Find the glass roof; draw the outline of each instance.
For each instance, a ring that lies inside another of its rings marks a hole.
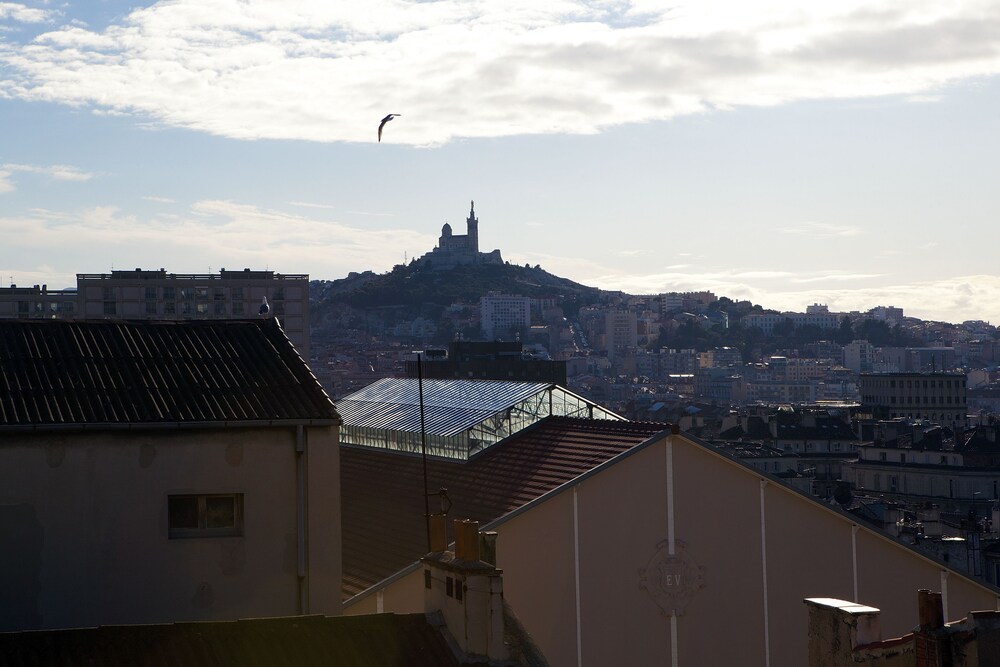
[[[425,432],[430,435],[449,436],[464,432],[496,414],[546,390],[557,386],[549,383],[537,383],[479,380],[456,380],[424,379],[423,384]],[[387,429],[412,432],[420,432],[420,405],[418,380],[411,378],[385,378],[335,402],[345,426]]]

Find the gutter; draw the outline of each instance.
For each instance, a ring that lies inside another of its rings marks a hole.
[[[64,431],[153,430],[216,429],[248,427],[257,427],[278,428],[291,426],[300,427],[340,426],[343,420],[335,418],[275,420],[244,420],[173,422],[98,422],[17,424],[0,424],[0,432],[60,432]]]

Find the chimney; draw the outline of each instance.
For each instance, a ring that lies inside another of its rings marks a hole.
[[[950,661],[945,662],[950,656],[950,640],[945,626],[942,599],[942,594],[921,588],[918,592],[918,610],[919,624],[913,633],[915,651],[918,657],[917,664],[921,667],[925,665],[929,667],[950,664]]]
[[[429,613],[440,612],[446,626],[461,651],[469,658],[492,661],[505,661],[510,659],[510,652],[504,641],[502,574],[495,566],[480,559],[480,539],[490,542],[489,533],[480,536],[478,522],[467,520],[454,520],[455,551],[433,551],[421,559],[424,567],[425,597],[425,611]],[[444,515],[432,515],[432,548],[436,549],[441,543],[435,542],[436,536],[435,521],[443,521]]]
[[[447,550],[448,541],[447,536],[447,517],[443,514],[433,514],[429,516],[430,524],[430,551],[435,553],[438,552],[443,552]]]
[[[944,626],[944,618],[942,596],[940,592],[936,593],[926,589],[920,589],[918,592],[918,607],[919,627],[921,631],[932,631],[940,629]]]
[[[843,665],[854,664],[854,651],[857,647],[881,641],[880,616],[880,609],[841,600],[829,598],[811,598],[803,600],[809,609],[808,634],[808,667],[836,667]]]

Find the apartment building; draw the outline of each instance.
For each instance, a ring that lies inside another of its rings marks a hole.
[[[637,318],[635,313],[623,310],[609,310],[605,316],[605,343],[609,360],[616,360],[634,351],[638,344]]]
[[[870,373],[874,368],[876,353],[875,347],[866,340],[855,340],[845,346],[843,351],[844,361],[844,366],[857,373]]]
[[[281,274],[268,270],[261,271],[246,269],[235,271],[220,270],[218,274],[188,274],[168,273],[165,269],[114,270],[110,273],[77,274],[77,288],[51,291],[45,286],[0,288],[0,318],[93,319],[119,318],[124,319],[194,320],[257,318],[265,298],[268,305],[266,316],[277,318],[285,333],[305,360],[309,360],[309,276],[300,274]]]
[[[8,287],[0,287],[0,319],[34,319],[38,318],[51,319],[66,319],[75,315],[78,308],[77,289],[48,290],[47,285],[24,287],[13,284]]]
[[[877,419],[891,419],[899,417],[910,419],[926,419],[953,429],[964,428],[966,424],[966,375],[962,373],[861,373],[860,380],[862,411]]]
[[[840,324],[840,315],[823,311],[819,312],[797,313],[792,312],[776,313],[756,313],[747,315],[741,319],[745,328],[758,327],[767,335],[773,334],[775,327],[789,319],[795,327],[815,326],[821,329],[832,330],[837,328]]]
[[[531,322],[531,298],[522,296],[491,294],[480,298],[481,320],[481,328],[486,339],[491,340],[515,330],[528,328]]]

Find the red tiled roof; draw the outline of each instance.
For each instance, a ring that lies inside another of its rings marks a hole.
[[[500,443],[467,462],[428,458],[428,489],[432,494],[445,487],[453,506],[448,517],[473,519],[483,524],[503,516],[669,428],[668,424],[556,417],[550,417]],[[343,539],[343,591],[345,598],[358,593],[419,559],[427,550],[424,508],[422,459],[418,456],[371,448],[341,446],[342,533]],[[439,510],[438,498],[430,498],[431,512]]]
[[[274,319],[254,320],[156,321],[105,320],[97,321],[33,320],[0,320],[0,426],[34,426],[96,424],[130,425],[277,420],[338,420],[334,405]]]

